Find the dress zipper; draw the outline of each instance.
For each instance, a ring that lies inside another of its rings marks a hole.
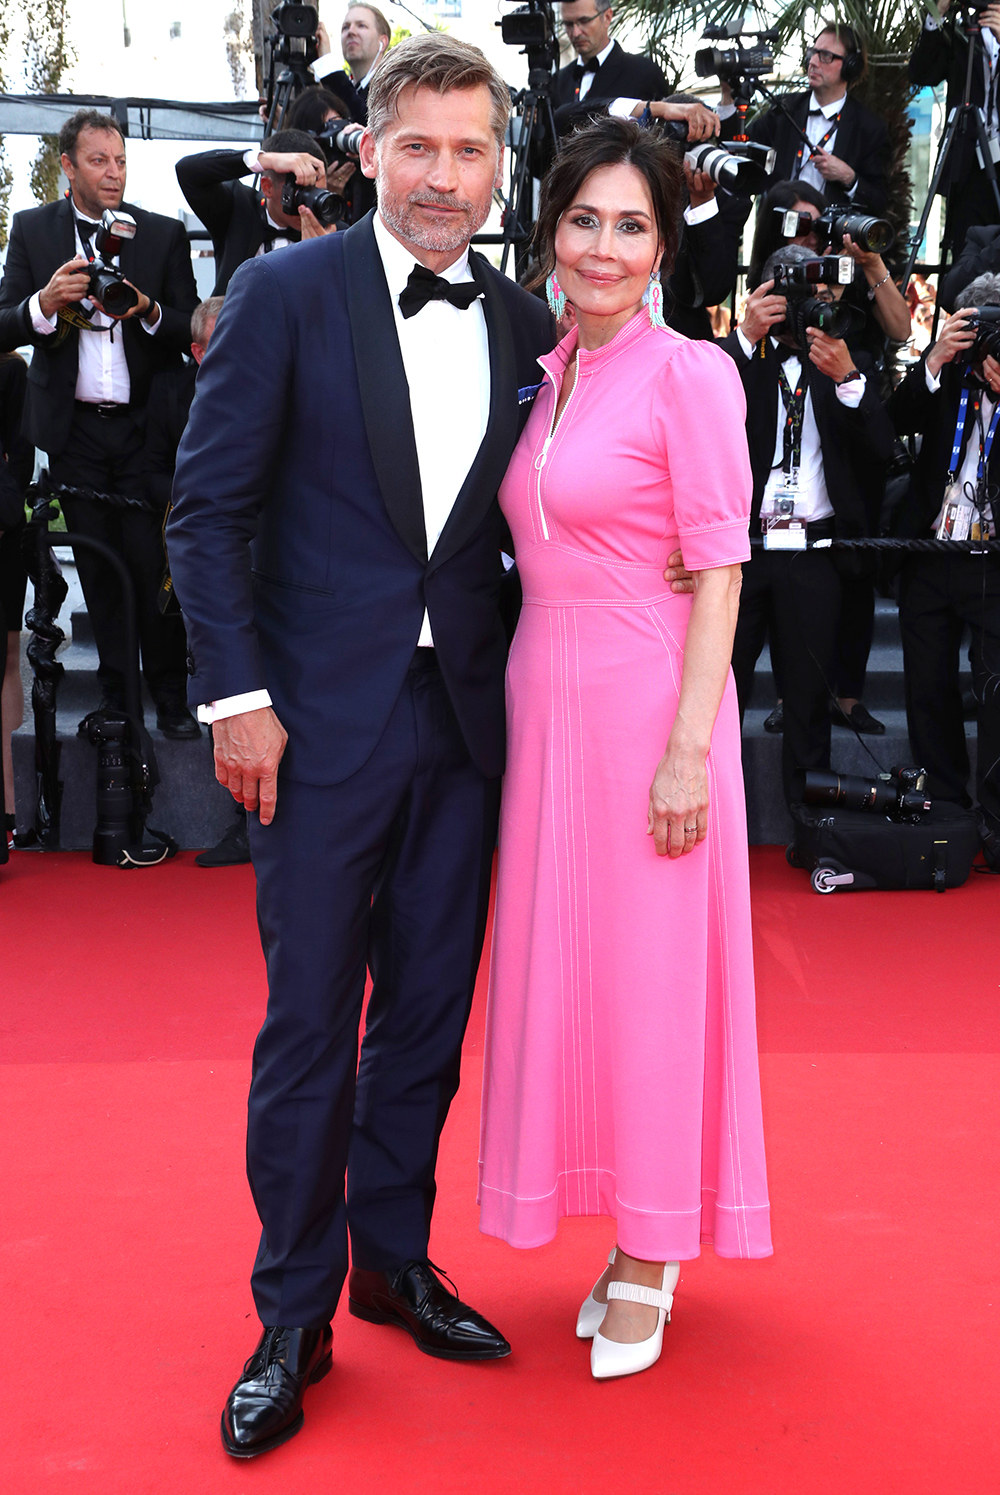
[[[537,475],[536,482],[536,498],[543,538],[548,541],[550,538],[541,497],[542,471],[546,463],[549,447],[559,427],[567,415],[569,407],[575,394],[579,379],[579,365],[577,360],[573,386],[564,408],[557,422],[555,418],[555,409],[558,404],[559,389],[552,375],[547,375],[552,382],[555,398],[553,417],[553,424],[543,444],[542,450],[535,459],[534,466]]]

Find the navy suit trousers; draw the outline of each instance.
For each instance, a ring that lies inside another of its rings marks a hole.
[[[386,1272],[427,1255],[438,1140],[459,1080],[460,1055],[485,931],[501,782],[484,778],[469,757],[433,653],[419,649],[386,729],[367,763],[342,784],[315,786],[280,778],[275,820],[266,828],[250,815],[250,838],[258,891],[258,919],[270,986],[266,1018],[256,1042],[248,1110],[248,1176],[263,1230],[251,1282],[262,1323],[317,1327],[331,1319],[347,1272],[349,1229],[354,1265]],[[367,965],[374,981],[358,1063],[358,1036]]]

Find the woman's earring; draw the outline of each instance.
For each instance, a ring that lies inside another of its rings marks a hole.
[[[545,291],[547,303],[554,318],[558,323],[564,317],[566,306],[566,297],[557,280],[554,269],[548,276],[545,283]]]
[[[658,269],[652,272],[647,290],[647,304],[650,324],[653,328],[666,329],[666,323],[663,312],[663,290],[660,278],[660,273]]]

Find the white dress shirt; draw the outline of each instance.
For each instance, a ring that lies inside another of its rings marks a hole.
[[[820,437],[814,414],[811,392],[807,387],[804,405],[798,478],[799,497],[796,501],[796,518],[802,518],[808,523],[831,517],[834,512],[827,490]],[[761,508],[761,513],[767,513],[772,506],[773,494],[785,481],[783,469],[786,414],[783,400],[779,391],[774,452],[771,471],[765,485]],[[836,388],[837,399],[847,408],[858,408],[866,387],[864,375]],[[801,374],[802,365],[799,355],[792,353],[782,365],[789,385],[794,389]],[[754,356],[757,345],[752,345],[738,327],[737,335],[741,348],[748,358]],[[770,340],[773,348],[779,347],[773,336]]]
[[[404,320],[397,300],[417,262],[410,251],[391,234],[376,212],[373,228],[388,287],[404,370],[407,379],[423,505],[428,555],[432,554],[485,435],[490,407],[490,373],[488,336],[481,298],[463,311],[444,301],[431,301],[416,314]],[[266,689],[222,700],[198,707],[199,720],[210,722],[272,703]],[[452,284],[473,281],[467,250],[454,264],[440,274]],[[416,644],[424,648],[434,644],[426,610]]]
[[[123,337],[116,320],[97,310],[88,297],[80,303],[86,309],[92,309],[91,326],[102,331],[79,331],[78,371],[75,398],[81,402],[100,404],[128,404],[130,397],[130,378],[124,347]],[[51,335],[57,331],[58,317],[46,318],[40,308],[40,292],[36,292],[29,300],[29,313],[33,328],[41,336]],[[140,318],[140,324],[148,335],[155,336],[163,320],[162,311],[152,328]],[[73,203],[74,222],[100,223],[79,212]],[[77,256],[87,258],[77,226],[75,234]],[[110,263],[118,265],[117,255]]]
[[[811,144],[815,146],[821,141],[829,128],[832,120],[843,108],[847,98],[846,92],[841,98],[825,105],[819,104],[814,92],[810,94],[809,107],[805,128],[805,132]],[[805,153],[801,169],[795,179],[806,182],[821,193],[825,192],[827,182],[816,165],[812,155]],[[835,130],[823,148],[831,154],[836,154],[837,129]],[[857,173],[851,187],[845,189],[848,196],[853,197],[857,184]]]
[[[578,101],[582,103],[591,90],[597,70],[584,71],[579,87]],[[596,57],[598,67],[602,66],[609,56],[614,46],[613,39]]]
[[[977,426],[973,423],[970,410],[966,417],[965,448],[956,478],[958,492],[964,496],[966,483],[974,490],[977,486],[980,452]],[[981,402],[980,417],[983,435],[988,432],[996,405],[996,400],[987,386],[980,393]],[[925,364],[924,371],[926,385],[930,393],[937,393],[941,386],[941,374],[932,375]],[[930,532],[935,534],[940,524],[947,496],[947,490]]]

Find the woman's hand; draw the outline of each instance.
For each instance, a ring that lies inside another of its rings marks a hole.
[[[648,834],[652,835],[657,855],[677,858],[690,853],[706,837],[709,800],[706,755],[696,749],[680,751],[669,746],[657,768],[651,788],[648,815]]]

